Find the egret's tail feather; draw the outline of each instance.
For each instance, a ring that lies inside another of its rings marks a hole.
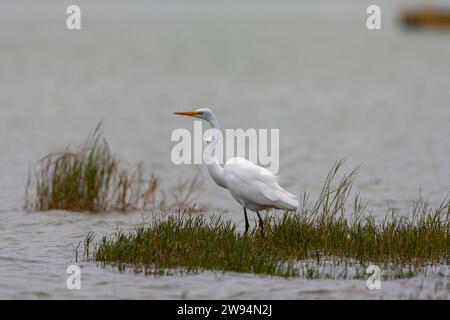
[[[280,209],[291,210],[296,210],[299,206],[299,201],[298,197],[290,193],[283,189],[279,186],[274,190],[275,189],[268,189],[264,191],[265,196],[270,200],[273,202],[274,206]]]
[[[279,202],[280,209],[291,210],[296,210],[299,206],[299,198],[296,196],[287,192],[281,197],[281,198]]]

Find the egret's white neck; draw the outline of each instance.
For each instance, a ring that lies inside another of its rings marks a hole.
[[[212,131],[213,139],[212,143],[205,148],[203,152],[203,158],[207,165],[208,171],[215,182],[220,186],[226,188],[226,183],[224,177],[224,169],[219,163],[216,157],[215,151],[216,145],[219,139],[219,124],[217,118],[214,116],[207,120],[215,130]]]

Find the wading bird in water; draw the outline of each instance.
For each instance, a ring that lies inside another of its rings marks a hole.
[[[219,164],[214,151],[218,139],[213,130],[211,137],[207,138],[205,142],[208,148],[204,150],[203,158],[207,165],[208,170],[213,180],[221,187],[228,189],[234,199],[243,206],[245,218],[245,233],[248,233],[249,225],[247,214],[247,209],[256,212],[259,220],[259,225],[262,232],[263,230],[263,223],[259,211],[273,208],[287,210],[296,210],[299,205],[298,198],[285,190],[278,184],[278,177],[273,174],[268,170],[256,165],[249,161],[243,158],[237,157],[228,159],[223,167]],[[195,117],[207,121],[213,129],[219,130],[219,126],[218,119],[210,109],[204,108],[193,111],[175,112],[175,114]]]

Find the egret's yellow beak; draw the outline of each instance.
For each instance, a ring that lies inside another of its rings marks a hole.
[[[181,115],[192,116],[201,115],[204,113],[200,111],[185,111],[183,112],[174,112],[174,114]]]

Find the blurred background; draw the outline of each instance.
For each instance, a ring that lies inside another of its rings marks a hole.
[[[144,278],[100,268],[94,263],[83,262],[83,291],[69,291],[65,286],[67,265],[74,262],[74,249],[89,231],[99,234],[109,234],[119,228],[132,228],[143,221],[142,214],[50,212],[27,213],[23,210],[25,185],[29,169],[44,155],[81,143],[98,122],[103,121],[104,134],[114,152],[131,165],[143,161],[148,171],[154,171],[168,187],[181,179],[203,172],[203,188],[196,201],[227,211],[223,218],[243,222],[241,209],[224,189],[219,189],[200,166],[175,166],[170,159],[172,130],[182,127],[192,130],[192,120],[174,116],[171,112],[199,107],[211,107],[219,117],[222,128],[280,128],[280,181],[288,191],[298,194],[308,189],[316,194],[328,171],[336,160],[347,157],[346,171],[363,164],[355,184],[377,217],[384,217],[388,203],[405,215],[420,192],[436,207],[450,190],[450,33],[445,21],[449,1],[394,1],[390,0],[230,1],[130,1],[2,0],[0,7],[0,235],[0,298],[315,298],[397,298],[418,291],[429,297],[436,293],[435,282],[418,280],[405,286],[401,281],[383,282],[384,290],[373,292],[366,291],[365,280],[319,280],[263,278],[250,275],[206,273],[174,277]],[[366,8],[372,4],[380,5],[382,30],[366,29]],[[81,30],[68,31],[66,9],[71,3],[81,6]]]
[[[450,5],[447,1],[367,1],[355,0],[333,1],[191,1],[75,1],[81,8],[81,31],[71,31],[66,28],[66,8],[74,1],[2,1],[0,13],[0,135],[2,202],[16,209],[23,203],[23,186],[30,165],[49,152],[79,143],[102,120],[105,136],[116,154],[134,164],[141,161],[164,180],[170,182],[187,175],[194,175],[200,168],[193,166],[176,167],[170,160],[172,130],[179,127],[192,128],[192,120],[174,117],[171,112],[196,107],[210,107],[217,113],[223,128],[280,128],[280,174],[282,183],[291,191],[298,194],[306,189],[317,190],[335,160],[347,156],[347,170],[358,164],[363,164],[357,183],[372,206],[385,210],[387,200],[395,207],[404,208],[421,192],[438,202],[450,190],[450,126],[450,33],[448,29],[405,28],[401,23],[404,10],[423,5]],[[205,189],[199,201],[212,202],[215,207],[237,210],[237,206],[225,191],[214,187]],[[382,31],[366,29],[366,9],[372,3],[381,7]],[[205,174],[205,186],[213,183]]]

